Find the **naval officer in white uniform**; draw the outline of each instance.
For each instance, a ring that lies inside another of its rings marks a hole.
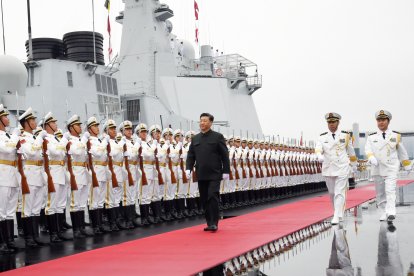
[[[371,165],[371,175],[373,175],[376,184],[377,200],[377,204],[381,213],[380,220],[382,221],[386,220],[391,221],[395,219],[396,213],[396,185],[397,177],[400,167],[400,161],[406,171],[411,169],[411,164],[408,158],[407,152],[401,141],[401,134],[389,129],[389,124],[392,117],[391,113],[385,110],[379,110],[375,115],[377,122],[378,131],[370,134],[367,139],[367,142],[365,146],[365,152]]]
[[[350,173],[351,165],[354,171],[356,170],[356,163],[357,159],[353,148],[351,138],[349,133],[345,131],[340,131],[338,128],[341,117],[338,113],[329,113],[325,115],[329,131],[321,134],[316,144],[315,153],[317,154],[319,162],[323,163],[322,168],[322,174],[325,178],[326,183],[334,208],[334,215],[331,224],[338,224],[343,218],[343,214],[345,209],[346,197],[346,193],[348,189],[348,177]]]

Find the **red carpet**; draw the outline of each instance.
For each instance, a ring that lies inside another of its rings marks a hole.
[[[4,275],[34,276],[57,275],[159,275],[191,275],[225,262],[230,259],[322,220],[326,219],[332,215],[332,211],[328,196],[321,196],[276,207],[221,221],[219,231],[213,234],[202,231],[204,225],[192,227],[154,236],[86,252],[18,269],[4,273]],[[352,208],[375,197],[375,188],[371,185],[349,191],[347,201],[347,208]],[[414,180],[403,180],[398,182],[400,186],[409,184]]]

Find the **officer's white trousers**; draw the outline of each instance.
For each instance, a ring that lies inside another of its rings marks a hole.
[[[39,216],[43,201],[44,201],[44,193],[45,191],[44,186],[33,186],[29,185],[29,189],[31,193],[22,195],[22,217],[24,217]]]
[[[346,196],[348,188],[348,175],[343,175],[345,176],[326,176],[325,179],[328,190],[329,195],[331,199],[334,209],[334,215],[338,216],[339,217],[343,217],[343,214],[345,210],[346,200]]]
[[[374,177],[376,187],[376,191],[377,205],[381,212],[385,212],[388,215],[396,215],[396,188],[397,176],[387,176],[383,177],[378,175]]]
[[[92,210],[100,209],[104,207],[104,204],[106,200],[107,192],[107,188],[109,183],[105,181],[98,181],[99,186],[94,188],[91,184],[89,195],[89,209]]]

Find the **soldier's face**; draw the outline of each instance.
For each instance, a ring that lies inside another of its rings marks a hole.
[[[236,147],[240,147],[240,141],[236,141],[235,144]]]
[[[80,124],[76,124],[72,126],[72,128],[77,134],[81,134],[82,133],[81,126]]]
[[[154,133],[153,131],[152,138],[158,141],[160,139],[161,133],[160,131],[155,131]]]
[[[31,129],[36,129],[37,125],[36,120],[33,118],[27,120],[27,124],[29,125]]]
[[[241,144],[243,149],[246,147],[246,142],[244,142]]]
[[[389,121],[388,119],[384,118],[382,119],[377,119],[377,124],[378,128],[382,131],[386,131],[388,129]]]
[[[2,123],[3,123],[5,127],[8,127],[10,125],[10,121],[8,117],[9,116],[1,116],[0,119]]]
[[[91,126],[88,130],[91,135],[95,136],[99,135],[99,127],[98,125],[95,125]]]
[[[253,146],[250,142],[250,144],[248,144],[248,148],[251,149],[253,148]]]
[[[202,132],[206,132],[207,131],[211,128],[212,124],[212,123],[209,118],[210,117],[205,116],[200,118],[200,124],[199,122],[200,129]]]
[[[175,136],[175,142],[179,143],[181,140],[181,136],[179,135],[177,136]]]
[[[132,129],[125,129],[123,130],[123,134],[126,138],[130,139],[132,136]]]
[[[328,122],[328,129],[331,130],[329,131],[333,133],[337,131],[339,125],[339,121],[335,121],[333,122]]]
[[[139,137],[142,141],[146,141],[147,137],[147,132],[145,131],[141,131],[138,136],[139,136]]]
[[[171,135],[169,134],[168,134],[164,135],[165,142],[166,141],[171,141]]]
[[[110,137],[111,139],[115,139],[117,134],[116,129],[115,127],[110,127],[112,128],[108,128],[107,133]]]

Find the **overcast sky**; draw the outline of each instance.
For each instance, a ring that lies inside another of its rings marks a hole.
[[[259,73],[263,75],[263,88],[257,91],[253,96],[264,133],[276,133],[282,136],[299,137],[302,130],[307,140],[326,130],[324,114],[331,111],[340,113],[343,117],[342,129],[351,129],[353,122],[359,122],[361,130],[375,130],[374,112],[380,109],[387,109],[393,113],[392,129],[401,131],[414,130],[414,0],[387,1],[379,0],[349,0],[345,1],[327,0],[253,0],[198,0],[200,11],[200,39],[202,44],[209,43],[225,53],[238,53],[258,64]],[[33,37],[62,37],[65,32],[92,29],[91,0],[31,0]],[[24,42],[27,38],[26,1],[20,0],[3,0],[5,14],[6,52],[25,60]],[[164,0],[175,11],[173,32],[180,38],[194,41],[194,23],[193,0]],[[113,20],[123,6],[122,0],[112,0],[111,10],[113,50],[116,54],[120,48],[121,26]],[[106,35],[106,11],[103,6],[104,0],[95,0],[96,30]]]

